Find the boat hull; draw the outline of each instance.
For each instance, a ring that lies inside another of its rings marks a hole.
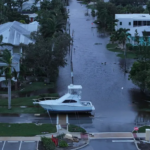
[[[62,106],[54,105],[46,105],[40,104],[43,109],[44,107],[44,109],[49,111],[52,112],[93,112],[91,111],[95,110],[94,106],[85,107],[83,106],[74,106],[62,105],[64,106],[60,105]]]

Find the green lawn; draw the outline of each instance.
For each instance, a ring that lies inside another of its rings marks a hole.
[[[31,97],[25,97],[13,98],[11,101],[11,103],[12,109],[10,110],[7,109],[8,101],[8,100],[6,97],[5,99],[3,98],[0,99],[0,113],[38,113],[43,114],[47,112],[42,108],[42,107],[38,105],[34,105],[33,102],[32,98],[33,99],[39,98],[39,96],[33,96]],[[54,93],[50,94],[43,94],[43,97],[58,97],[58,94],[57,93]],[[20,108],[20,106],[29,106],[26,108]],[[38,106],[40,107],[37,107]]]
[[[32,84],[27,84],[22,87],[21,86],[21,90],[13,91],[12,90],[12,94],[23,93],[32,92],[42,89],[40,90],[46,89],[55,88],[55,83],[46,84],[43,82],[32,82]],[[8,93],[7,89],[6,91],[0,91],[0,94],[7,94]]]
[[[1,123],[0,124],[0,136],[33,136],[42,134],[42,132],[44,132],[55,133],[56,131],[56,126],[51,124],[43,124],[38,126],[32,123],[27,123],[17,124]]]
[[[12,105],[26,106],[33,106],[33,100],[31,100],[37,97],[35,96],[31,97],[25,97],[13,98],[11,102],[12,102]],[[0,102],[0,106],[8,105],[8,99],[6,98],[1,98]]]
[[[124,55],[124,51],[119,48],[118,49],[118,44],[107,44],[107,46],[106,46],[108,50],[113,52],[117,52],[120,53],[116,55],[119,57],[124,58],[125,56]],[[126,54],[126,58],[135,59],[136,57],[136,55],[134,51],[127,51]]]
[[[150,126],[142,126],[144,127],[140,127],[138,131],[138,133],[145,133],[146,129],[150,129]],[[137,133],[137,131],[133,131],[133,133]]]
[[[55,86],[55,84],[54,83],[48,84],[43,83],[45,82],[32,82],[32,84],[28,84],[20,91],[21,93],[28,92],[32,92],[37,90],[44,89],[54,88]]]
[[[80,132],[85,133],[86,131],[86,130],[78,126],[71,124],[69,124],[68,129],[69,132]]]
[[[40,97],[41,96],[34,96],[30,97],[23,97],[13,98],[11,102],[12,102],[12,105],[17,106],[17,105],[20,106],[35,106],[33,104],[33,100],[31,99],[35,99]],[[0,106],[8,105],[8,99],[6,98],[1,98],[0,101]],[[42,94],[41,97],[43,95],[43,97],[59,97],[57,93],[51,93],[53,94]]]

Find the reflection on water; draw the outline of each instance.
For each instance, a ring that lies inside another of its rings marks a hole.
[[[137,109],[138,113],[136,118],[135,119],[135,124],[138,125],[145,125],[150,123],[150,100],[149,102],[150,97],[145,94],[138,89],[131,89],[130,92],[130,94],[132,98],[132,103],[136,105],[137,107]]]
[[[138,125],[146,125],[150,123],[150,112],[140,111],[137,116],[135,120],[135,124]]]

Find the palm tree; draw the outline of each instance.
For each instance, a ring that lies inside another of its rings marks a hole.
[[[104,34],[105,32],[105,31],[107,24],[106,25],[108,17],[108,12],[106,8],[103,8],[100,12],[100,18],[104,28]]]
[[[2,66],[0,70],[0,76],[1,74],[1,77],[4,72],[4,77],[5,77],[8,83],[8,109],[11,109],[11,80],[13,77],[17,78],[17,73],[15,69],[12,65],[12,58],[11,54],[9,50],[5,49],[3,52],[1,59],[0,57],[0,62],[2,62],[1,66]],[[12,70],[13,68],[13,72]]]
[[[147,2],[147,9],[150,15],[150,0]]]
[[[63,32],[63,30],[65,26],[64,27],[65,23],[64,20],[60,18],[61,19],[57,19],[53,16],[54,17],[48,18],[43,19],[42,23],[41,24],[41,29],[40,30],[43,36],[46,37],[51,37],[57,32]]]
[[[127,29],[123,28],[125,29],[121,28],[117,31],[118,33],[118,40],[122,43],[124,51],[124,55],[125,53],[125,49],[126,41],[128,40],[129,41],[130,40],[129,36],[131,36],[131,34],[127,32],[131,29]]]
[[[125,44],[126,46],[126,41],[128,40],[129,42],[130,38],[129,40],[129,36],[131,36],[131,34],[127,32],[131,29],[127,29],[123,28],[125,29],[121,28],[117,31],[120,33],[118,38],[119,40],[123,45],[124,54],[125,58],[125,72],[127,72],[126,67],[126,48]],[[124,47],[125,45],[125,48]]]
[[[111,34],[110,38],[110,42],[111,41],[113,45],[116,40],[117,42],[117,32],[115,31]]]

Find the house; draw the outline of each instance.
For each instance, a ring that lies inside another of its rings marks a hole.
[[[29,0],[25,2],[24,1],[22,8],[24,10],[30,10],[33,5],[35,4],[35,0]],[[41,0],[37,2],[35,6],[39,9],[40,9],[40,2],[43,2],[43,0]]]
[[[119,20],[118,21],[116,27],[115,25],[115,30],[118,30],[120,28],[124,28],[129,29],[135,27],[146,26],[150,26],[150,15],[148,14],[115,14],[115,19]]]
[[[13,57],[12,61],[14,65],[14,67],[19,74],[20,71],[20,61],[22,50],[22,48],[20,46],[21,43],[25,44],[34,43],[35,41],[30,38],[30,36],[31,32],[39,30],[38,29],[39,23],[37,22],[33,22],[29,24],[23,24],[19,22],[15,21],[14,22],[10,22],[0,25],[0,35],[4,36],[3,37],[2,44],[5,44],[5,46],[1,46],[0,49],[1,54],[2,52],[2,51],[6,49],[10,50],[11,53]],[[5,78],[4,77],[0,77],[0,87],[6,87],[6,85],[1,82],[5,80]],[[0,63],[0,66],[3,66],[3,63]],[[15,79],[14,81],[16,81]]]
[[[137,45],[137,42],[135,42],[135,32],[137,29],[137,31],[139,38],[139,44],[142,44],[140,45],[144,44],[143,34],[147,34],[145,35],[149,37],[148,39],[150,44],[150,26],[142,26],[138,27],[130,28],[130,31],[127,32],[131,34],[130,41],[129,42],[133,45]]]
[[[150,36],[150,15],[148,14],[115,14],[115,19],[119,20],[118,21],[116,27],[115,25],[115,30],[119,30],[117,29],[122,28],[131,29],[127,32],[131,34],[130,41],[129,41],[132,45],[136,45],[137,43],[135,41],[135,30],[137,30],[138,34],[139,37],[140,35],[140,44],[143,44],[144,40],[143,39],[143,33],[145,32],[147,36]]]

